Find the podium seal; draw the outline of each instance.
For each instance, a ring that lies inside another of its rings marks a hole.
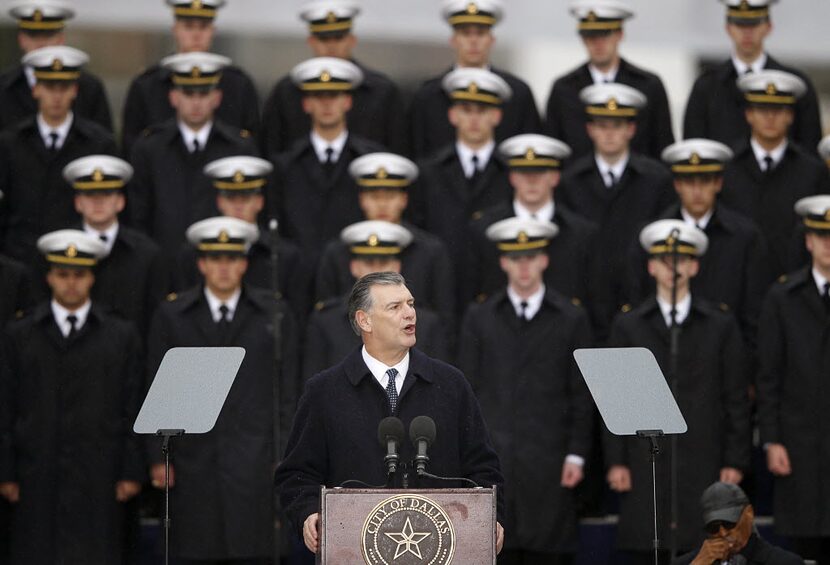
[[[455,534],[453,526],[446,512],[434,501],[426,497],[413,494],[399,494],[383,500],[368,514],[362,529],[362,547],[364,560],[369,565],[449,565],[452,561],[455,548]]]

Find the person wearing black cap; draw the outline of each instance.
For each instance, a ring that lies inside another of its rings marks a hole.
[[[595,335],[600,343],[606,338],[611,321],[622,306],[630,301],[627,282],[628,254],[640,228],[646,223],[654,219],[675,200],[670,175],[663,164],[631,149],[631,141],[637,128],[636,116],[646,103],[645,95],[624,84],[611,83],[588,86],[579,94],[587,120],[586,128],[593,144],[593,152],[575,160],[564,171],[561,183],[556,193],[556,201],[598,225],[600,230],[597,239],[597,272],[592,290],[591,309]]]
[[[618,47],[624,36],[623,22],[633,16],[633,12],[626,2],[618,0],[578,0],[571,5],[570,13],[579,20],[578,31],[589,56],[589,61],[555,80],[548,98],[544,132],[567,143],[572,149],[575,158],[591,153],[592,141],[586,134],[583,105],[580,99],[580,91],[591,84],[618,83],[633,87],[645,95],[647,102],[636,116],[637,130],[631,142],[632,150],[659,159],[661,150],[674,141],[667,95],[661,79],[655,74],[632,64],[620,56]]]
[[[400,152],[406,148],[406,128],[401,92],[395,83],[385,75],[356,61],[353,54],[358,39],[353,30],[354,20],[360,11],[359,4],[352,0],[308,0],[301,5],[300,18],[308,24],[309,35],[306,41],[315,57],[336,57],[352,62],[363,72],[363,81],[352,91],[353,103],[348,113],[349,128],[353,133],[393,150]],[[312,126],[311,121],[303,109],[301,92],[297,90],[291,76],[287,75],[277,82],[263,107],[261,145],[264,154],[285,151],[291,148],[295,141],[307,136]]]
[[[412,241],[402,249],[399,258],[401,263],[400,270],[419,305],[432,309],[440,314],[447,324],[447,328],[454,328],[455,298],[455,277],[446,247],[441,239],[401,219],[409,202],[409,190],[418,177],[418,169],[416,165],[404,157],[389,153],[371,153],[355,159],[348,169],[358,185],[360,206],[366,220],[378,220],[400,225],[412,233]],[[316,297],[318,301],[344,295],[350,290],[356,280],[350,267],[352,256],[347,243],[341,239],[328,243],[322,254],[316,277]]]
[[[546,221],[510,217],[495,223],[487,229],[487,237],[500,252],[499,265],[507,276],[508,283],[482,304],[471,305],[464,318],[459,343],[458,366],[469,378],[493,437],[496,450],[504,464],[505,480],[509,487],[505,518],[505,548],[498,561],[500,565],[568,564],[573,562],[579,540],[574,489],[582,480],[585,461],[590,456],[592,432],[592,403],[572,356],[573,349],[591,346],[590,324],[585,311],[544,283],[543,272],[550,266],[545,248],[556,241],[557,227]],[[552,264],[549,268],[569,268]]]
[[[402,273],[403,257],[407,248],[414,243],[413,233],[402,225],[379,220],[368,220],[345,227],[341,234],[341,242],[349,254],[349,274],[355,281],[370,273],[381,272]],[[308,378],[339,362],[360,344],[360,339],[353,330],[348,319],[348,291],[340,295],[317,303],[310,318],[306,334],[303,378]],[[420,333],[419,348],[432,357],[443,360],[449,360],[450,333],[454,331],[454,327],[443,322],[436,312],[419,304],[418,311],[418,324]]]
[[[204,173],[211,179],[216,190],[216,207],[222,215],[259,225],[265,205],[265,194],[273,166],[264,159],[248,156],[229,156],[210,162],[205,166]],[[309,284],[298,271],[301,259],[298,247],[287,238],[278,237],[277,252],[278,290],[292,308],[294,315],[301,325],[311,307],[311,294],[308,288]],[[260,236],[252,243],[248,253],[248,267],[243,278],[245,283],[258,288],[270,290],[274,288],[272,255],[274,236],[273,232],[260,227]],[[199,283],[201,276],[197,267],[197,250],[188,242],[183,247],[175,266],[172,278],[172,290],[179,293]]]
[[[745,100],[736,82],[742,76],[769,70],[785,71],[800,78],[804,83],[805,91],[793,105],[792,125],[789,132],[789,137],[806,151],[812,153],[821,139],[821,123],[817,92],[806,74],[782,64],[764,51],[764,41],[772,30],[770,6],[778,0],[720,0],[726,7],[726,31],[733,44],[733,52],[731,58],[703,72],[696,81],[690,93],[684,118],[683,134],[687,138],[701,137],[719,141],[737,149],[750,133],[744,116]],[[788,3],[794,9],[801,9],[800,4]]]
[[[167,261],[174,261],[185,239],[185,230],[193,222],[216,214],[215,191],[203,170],[207,163],[223,157],[235,155],[256,155],[257,149],[247,130],[242,130],[221,121],[215,114],[223,96],[219,86],[224,69],[229,63],[229,59],[212,53],[189,52],[170,56],[162,62],[171,75],[169,99],[176,112],[175,118],[153,126],[134,145],[130,161],[135,171],[132,181],[127,187],[126,219],[129,224],[147,234],[160,246]]]
[[[74,159],[91,154],[115,154],[116,148],[112,135],[98,124],[72,112],[72,101],[76,98],[81,67],[88,61],[88,56],[79,50],[64,46],[51,46],[31,51],[23,59],[24,64],[33,67],[36,81],[32,94],[38,102],[38,113],[26,118],[0,133],[0,192],[3,196],[0,206],[0,237],[4,253],[30,266],[34,264],[38,255],[35,246],[36,238],[46,232],[71,225],[79,219],[73,204],[73,197],[61,175],[64,167]]]
[[[5,331],[0,378],[0,493],[14,508],[10,563],[121,563],[124,528],[124,503],[139,493],[146,474],[139,439],[131,430],[141,402],[143,361],[139,336],[133,324],[109,313],[90,298],[96,262],[107,253],[105,245],[97,239],[79,230],[61,230],[43,235],[37,244],[50,266],[46,278],[51,290],[51,299],[38,305],[29,315],[9,325]]]
[[[751,352],[755,351],[758,318],[763,297],[767,290],[770,278],[767,272],[766,246],[761,232],[755,223],[717,200],[723,185],[723,171],[733,154],[727,145],[711,140],[701,139],[690,139],[675,143],[664,150],[662,159],[671,169],[679,202],[670,206],[660,214],[660,219],[677,219],[703,230],[709,240],[708,252],[699,258],[700,272],[691,281],[692,292],[734,313],[739,323],[743,337]],[[649,255],[638,245],[632,244],[631,260],[632,286],[630,297],[633,304],[637,304],[654,292],[654,282],[645,270]]]
[[[311,118],[312,129],[304,138],[297,140],[287,152],[269,155],[275,169],[274,181],[266,198],[271,208],[270,213],[279,220],[280,233],[292,239],[301,249],[304,273],[312,281],[323,248],[346,226],[362,219],[355,180],[348,172],[350,164],[361,155],[383,150],[378,144],[352,133],[347,122],[347,113],[353,105],[353,93],[363,79],[363,73],[357,65],[345,59],[330,57],[319,57],[304,61],[292,69],[291,75],[294,86],[301,94],[303,109]]]
[[[674,559],[670,565],[803,565],[804,561],[796,555],[764,540],[759,534],[754,523],[754,509],[744,491],[735,484],[716,482],[706,488],[701,497],[701,506],[703,510],[703,523],[707,537],[699,548]]]
[[[495,39],[492,29],[503,16],[503,0],[444,0],[441,14],[453,29],[450,44],[455,53],[454,66],[438,76],[425,81],[415,93],[409,109],[410,152],[414,158],[421,159],[429,157],[455,139],[454,124],[447,120],[447,113],[453,102],[452,97],[448,98],[443,85],[446,75],[456,69],[469,68],[486,69],[500,77],[510,88],[513,95],[502,103],[503,119],[495,126],[494,137],[498,141],[517,134],[540,131],[541,123],[533,95],[528,85],[518,77],[502,69],[495,68],[490,64],[491,52]]]
[[[544,283],[576,303],[590,304],[591,273],[596,256],[596,236],[599,230],[596,225],[571,211],[565,206],[554,201],[554,192],[559,183],[564,162],[570,155],[570,147],[558,140],[537,134],[522,134],[507,139],[499,145],[499,152],[507,161],[510,170],[509,179],[514,192],[513,201],[500,203],[483,211],[480,216],[471,222],[472,237],[469,266],[464,268],[465,299],[482,302],[493,293],[503,288],[506,281],[506,275],[499,266],[498,250],[486,237],[485,230],[495,222],[513,217],[553,222],[559,230],[555,240],[545,247],[551,267],[544,271]]]
[[[506,160],[496,151],[495,128],[503,118],[503,105],[513,95],[509,84],[495,73],[482,69],[464,67],[451,71],[443,77],[443,88],[452,102],[448,113],[449,119],[456,131],[456,141],[443,147],[431,158],[421,163],[419,183],[411,191],[410,204],[407,213],[413,223],[442,239],[448,249],[454,265],[463,266],[467,260],[470,233],[469,222],[479,216],[483,210],[500,203],[509,202],[511,195]],[[463,296],[462,284],[458,284],[456,309],[466,307],[467,298]]]
[[[688,425],[688,432],[661,444],[661,462],[657,477],[660,538],[664,542],[661,561],[667,562],[669,546],[685,553],[699,543],[700,492],[715,480],[738,484],[749,467],[751,442],[748,363],[737,323],[732,315],[690,292],[690,281],[699,271],[699,258],[707,251],[708,239],[703,231],[680,220],[664,219],[649,224],[640,232],[640,244],[649,253],[648,272],[656,280],[656,293],[634,309],[628,307],[613,321],[609,347],[645,347],[652,351],[670,386]],[[632,436],[615,436],[606,431],[604,443],[608,483],[612,490],[620,493],[620,510],[617,537],[617,548],[630,553],[631,565],[653,563],[652,488],[652,471],[642,439]],[[673,320],[679,327],[677,374],[671,374],[670,332]],[[676,308],[672,309],[673,265],[676,257]],[[677,506],[677,527],[674,532],[670,529],[672,501]],[[672,468],[676,468],[676,488],[672,488]]]
[[[719,198],[721,202],[755,221],[765,238],[768,250],[770,282],[779,276],[802,266],[807,260],[798,229],[798,218],[793,212],[793,204],[801,198],[812,195],[830,193],[830,175],[826,166],[818,160],[813,152],[814,145],[804,148],[788,139],[788,132],[794,123],[796,102],[807,93],[806,83],[796,75],[776,70],[764,70],[740,76],[738,86],[746,101],[745,118],[752,132],[735,148],[735,157],[724,170],[724,188]]]
[[[17,42],[20,50],[24,56],[33,50],[48,46],[57,46],[65,44],[65,21],[74,17],[74,10],[69,3],[58,0],[23,0],[10,4],[9,13],[18,22]],[[27,117],[37,113],[38,105],[31,92],[37,82],[31,65],[22,63],[12,66],[0,73],[0,131]],[[78,93],[72,105],[73,110],[80,116],[95,122],[108,131],[112,131],[112,119],[105,89],[100,79],[82,69],[77,81]]]
[[[121,144],[122,154],[129,159],[134,144],[149,127],[172,118],[176,112],[167,95],[171,88],[172,71],[162,61],[149,67],[132,80],[124,103]],[[213,41],[218,10],[225,5],[225,0],[167,0],[174,17],[172,33],[177,53],[210,52]],[[222,99],[216,110],[216,116],[228,125],[255,136],[259,128],[259,102],[255,85],[247,73],[239,67],[229,64],[223,70],[218,88],[222,93]]]
[[[95,271],[96,281],[92,291],[92,298],[98,303],[109,308],[112,312],[135,323],[143,338],[146,334],[152,313],[168,292],[169,282],[161,260],[160,249],[148,236],[120,222],[119,217],[125,206],[124,188],[133,176],[133,168],[126,162],[110,155],[92,155],[72,161],[63,169],[64,178],[74,192],[74,206],[81,218],[78,228],[103,242],[107,249],[107,254],[99,261]]]
[[[284,445],[274,446],[274,423],[288,430],[297,398],[299,337],[297,327],[289,308],[268,291],[254,288],[241,282],[248,264],[246,254],[259,235],[257,226],[235,218],[213,217],[194,224],[187,229],[188,240],[199,251],[198,266],[204,281],[187,291],[172,296],[155,311],[148,340],[148,374],[151,380],[168,348],[184,346],[235,346],[245,348],[246,354],[214,428],[206,434],[187,435],[177,439],[171,471],[172,480],[171,503],[176,512],[171,524],[172,554],[186,563],[267,563],[273,552],[274,517],[272,472]],[[158,442],[153,438],[147,443],[152,484],[155,488],[164,489],[165,467]],[[276,311],[281,313],[281,355],[279,397],[275,397],[274,325]]]
[[[380,272],[365,275],[355,283],[348,301],[349,323],[363,343],[338,364],[315,375],[307,381],[300,399],[284,457],[274,474],[274,483],[287,516],[309,550],[316,553],[321,545],[318,530],[320,523],[319,502],[321,485],[335,487],[348,480],[358,480],[370,484],[385,484],[389,481],[398,488],[402,485],[404,464],[391,479],[382,461],[387,449],[376,440],[379,421],[388,416],[397,416],[407,429],[418,415],[433,419],[438,434],[429,451],[429,472],[441,476],[466,478],[485,488],[497,486],[497,518],[495,548],[497,553],[501,550],[504,532],[502,525],[506,501],[502,493],[503,479],[499,462],[475,396],[461,371],[422,352],[416,347],[418,318],[414,300],[400,273]],[[461,482],[441,482],[408,472],[411,487],[419,488],[445,488]],[[408,441],[399,446],[400,462],[411,462],[416,452]]]
[[[767,466],[774,476],[774,513],[776,533],[793,538],[795,550],[803,557],[816,560],[822,565],[830,562],[830,478],[824,470],[830,463],[830,436],[825,431],[830,423],[830,403],[825,386],[830,346],[827,328],[830,319],[830,195],[819,195],[800,199],[795,206],[795,213],[801,217],[806,234],[803,239],[812,259],[809,264],[779,279],[766,296],[762,310],[759,328],[760,369],[757,380],[758,417],[761,443],[766,450]]]

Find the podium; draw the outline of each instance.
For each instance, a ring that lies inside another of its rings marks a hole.
[[[495,487],[491,488],[443,489],[365,489],[323,488],[321,495],[321,534],[316,563],[326,565],[412,565],[426,563],[434,565],[465,564],[483,565],[496,563],[495,547],[497,511]]]

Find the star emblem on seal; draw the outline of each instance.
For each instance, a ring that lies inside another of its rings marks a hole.
[[[386,533],[384,534],[398,544],[393,559],[394,561],[406,553],[410,553],[419,559],[423,559],[420,551],[419,544],[431,535],[429,532],[415,532],[411,524],[410,518],[407,517],[404,527],[400,533]]]

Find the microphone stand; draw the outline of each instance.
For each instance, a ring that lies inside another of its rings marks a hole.
[[[679,258],[678,248],[679,230],[675,228],[670,234],[667,242],[671,248],[672,277],[670,322],[670,388],[676,399],[678,382],[678,368],[680,327],[677,321],[677,289],[680,276],[678,268]],[[671,438],[670,483],[670,555],[673,559],[677,554],[678,506],[677,500],[678,480],[677,443],[678,434],[673,434]]]
[[[271,290],[275,305],[273,313],[273,359],[272,388],[273,427],[272,433],[276,463],[281,457],[281,440],[282,436],[281,423],[281,406],[282,394],[281,383],[282,353],[281,349],[282,341],[281,331],[283,315],[280,302],[281,296],[279,285],[278,251],[279,237],[277,230],[277,220],[273,217],[269,222],[268,227],[270,250],[271,272]],[[275,494],[273,498],[275,525],[273,536],[274,565],[280,565],[282,552],[282,515],[279,499]]]

